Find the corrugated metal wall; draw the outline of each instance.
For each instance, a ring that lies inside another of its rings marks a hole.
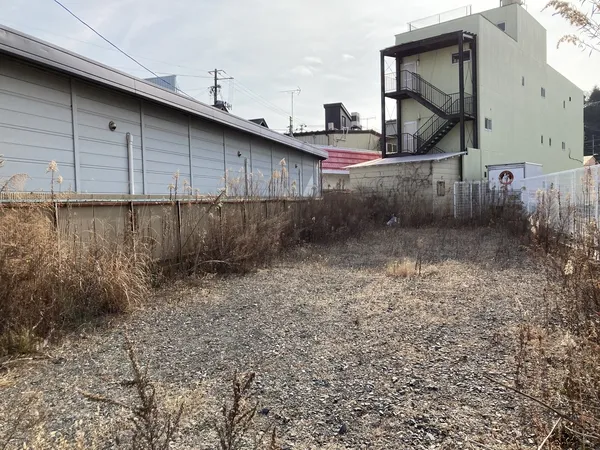
[[[45,72],[24,64],[7,61],[0,56],[0,154],[3,154],[7,165],[0,171],[0,176],[3,180],[17,173],[26,173],[31,178],[24,187],[28,190],[50,190],[50,177],[45,174],[49,161],[54,160],[60,165],[65,186],[74,186],[75,175],[74,170],[73,135],[70,78]]]
[[[318,184],[318,158],[278,143],[250,135],[109,89],[31,66],[0,54],[0,154],[4,155],[6,166],[0,170],[0,180],[16,173],[26,173],[30,177],[25,186],[26,191],[49,191],[51,176],[45,172],[49,162],[55,159],[64,182],[56,190],[69,190],[84,193],[129,193],[129,163],[126,137],[129,132],[133,140],[134,189],[136,194],[168,194],[175,172],[179,171],[179,193],[183,192],[184,179],[197,192],[203,194],[214,193],[227,184],[231,195],[246,193],[246,177],[249,194],[262,196],[273,195],[271,180],[274,170],[281,171],[281,159],[289,172],[288,190],[295,181],[294,189],[277,194],[313,195],[320,192]],[[108,128],[111,120],[117,125],[113,132]]]

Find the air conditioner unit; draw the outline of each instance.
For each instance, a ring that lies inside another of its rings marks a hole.
[[[335,124],[333,122],[329,122],[327,125],[327,130],[331,131],[335,130]]]

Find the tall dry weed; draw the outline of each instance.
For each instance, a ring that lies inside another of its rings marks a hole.
[[[53,225],[53,211],[51,207],[35,205],[0,209],[0,304],[0,354],[34,351],[41,340],[48,339],[59,332],[93,317],[126,311],[143,301],[148,292],[148,261],[143,252],[131,253],[126,249],[91,244],[84,248],[73,240],[62,240]]]

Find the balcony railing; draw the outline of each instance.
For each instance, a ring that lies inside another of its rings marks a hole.
[[[460,93],[447,94],[443,91],[417,74],[404,70],[400,72],[400,84],[397,83],[397,79],[395,74],[391,73],[385,76],[385,92],[409,91],[415,93],[447,115],[460,114]],[[469,115],[473,115],[473,103],[471,94],[465,94],[465,114]]]

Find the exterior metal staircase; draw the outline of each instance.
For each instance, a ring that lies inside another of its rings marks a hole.
[[[460,114],[460,93],[447,94],[417,74],[403,69],[399,74],[400,80],[398,95],[412,98],[439,116],[449,119]],[[473,103],[471,95],[465,93],[465,115],[468,119],[473,117]]]
[[[429,82],[425,80],[419,75],[412,72],[403,70],[399,73],[400,81],[398,95],[412,98],[430,110],[435,113],[413,135],[406,133],[402,133],[402,151],[407,153],[422,154],[440,151],[436,146],[454,127],[460,120],[460,93],[447,94]],[[473,97],[465,93],[464,100],[465,119],[470,120],[474,119],[473,108]]]

